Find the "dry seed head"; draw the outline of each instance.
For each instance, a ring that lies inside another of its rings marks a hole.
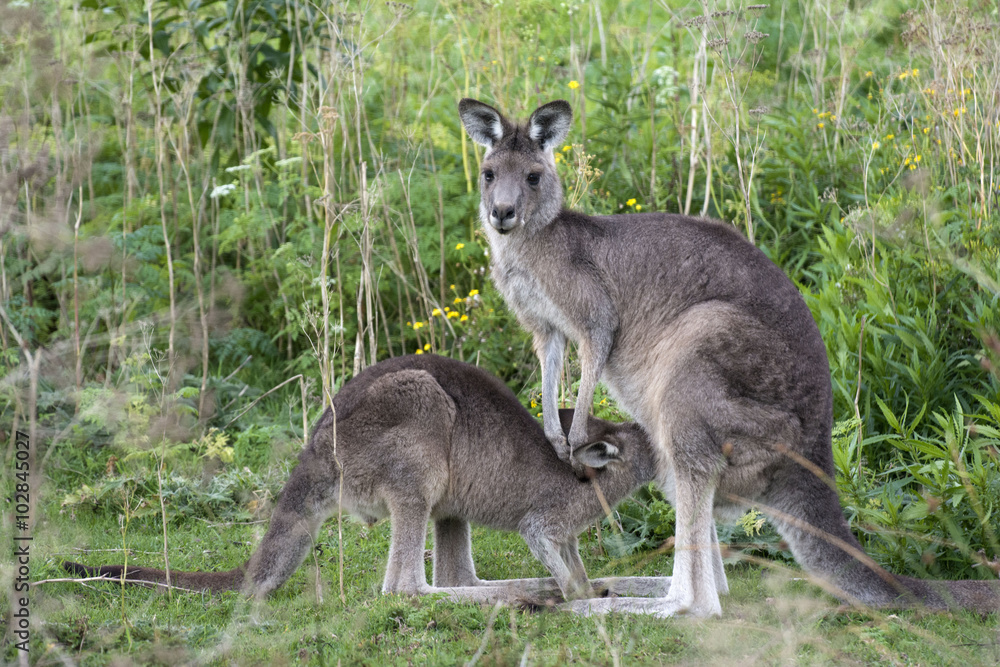
[[[707,16],[700,16],[692,18],[683,24],[686,27],[698,27],[707,24],[711,19]]]
[[[335,121],[339,118],[339,114],[335,107],[325,106],[321,106],[319,110],[322,117],[324,121],[331,122]]]
[[[712,49],[720,51],[729,43],[729,39],[720,38],[714,39],[707,42],[707,46]]]
[[[754,44],[758,43],[760,41],[769,37],[769,33],[764,33],[757,31],[748,31],[744,36],[747,41]]]

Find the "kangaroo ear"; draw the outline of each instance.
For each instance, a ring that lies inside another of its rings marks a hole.
[[[605,441],[598,441],[585,444],[573,451],[573,457],[588,466],[598,469],[603,468],[613,462],[620,462],[622,459],[619,448]]]
[[[528,122],[529,136],[544,150],[550,150],[564,140],[568,134],[572,123],[572,110],[568,102],[561,100],[556,100],[540,107],[533,112]]]
[[[476,100],[465,98],[459,102],[459,113],[465,129],[474,142],[491,149],[503,136],[505,123],[500,112],[490,106]]]

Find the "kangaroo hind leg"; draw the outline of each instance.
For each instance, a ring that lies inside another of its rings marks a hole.
[[[656,434],[661,450],[661,484],[668,480],[672,484],[676,517],[674,560],[672,576],[660,589],[666,588],[666,596],[658,598],[627,597],[591,600],[577,600],[565,606],[570,610],[585,615],[611,612],[642,613],[665,617],[684,614],[700,617],[721,616],[719,592],[725,584],[712,510],[715,492],[723,457],[708,429],[707,421],[700,418],[696,410],[677,405],[677,411],[665,410]]]
[[[424,563],[427,523],[430,518],[430,505],[421,498],[392,498],[388,501],[391,524],[391,544],[382,591],[387,594],[398,593],[412,595],[430,594],[434,590],[427,585]]]

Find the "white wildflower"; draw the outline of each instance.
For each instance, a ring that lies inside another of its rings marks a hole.
[[[217,185],[210,193],[210,198],[215,199],[232,193],[237,188],[237,184],[233,183],[228,184]]]

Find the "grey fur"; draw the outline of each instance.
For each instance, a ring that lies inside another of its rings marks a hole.
[[[279,498],[267,534],[246,565],[224,573],[172,572],[172,584],[186,588],[224,590],[241,589],[260,598],[282,585],[306,558],[322,522],[337,510],[341,492],[343,510],[371,522],[389,516],[393,528],[383,588],[386,593],[424,594],[445,591],[452,599],[475,600],[512,599],[522,595],[560,592],[568,599],[594,595],[577,550],[577,533],[604,514],[598,490],[612,506],[655,476],[656,465],[646,432],[633,423],[615,424],[589,417],[588,442],[581,458],[600,470],[591,470],[593,481],[582,481],[553,453],[540,426],[500,380],[469,364],[433,355],[413,355],[391,359],[372,366],[344,385],[334,400],[335,411],[324,412]],[[469,521],[504,530],[518,531],[555,579],[484,582],[477,577],[471,553]],[[631,580],[598,580],[593,584],[616,593],[666,593],[669,578],[639,578]],[[423,568],[427,520],[434,519],[435,546],[432,585],[427,585]],[[64,568],[79,575],[121,577],[123,566],[86,566],[64,562]],[[166,581],[162,570],[128,567],[128,580]],[[564,411],[567,428],[573,411]]]
[[[532,332],[542,371],[544,431],[561,459],[580,469],[571,452],[586,441],[586,423],[597,381],[602,377],[616,399],[650,435],[656,446],[660,483],[675,502],[677,519],[673,584],[664,600],[637,602],[623,600],[573,602],[574,609],[624,609],[667,616],[682,612],[702,616],[721,614],[718,592],[726,590],[711,512],[731,514],[753,502],[768,514],[805,570],[831,580],[843,598],[875,606],[921,603],[933,607],[956,606],[994,612],[1000,604],[996,582],[928,582],[887,574],[865,556],[842,515],[835,487],[831,444],[832,394],[826,351],[816,325],[797,289],[778,267],[730,225],[679,215],[652,213],[593,217],[562,208],[562,191],[550,148],[563,142],[572,117],[568,103],[544,105],[526,124],[513,123],[480,101],[464,99],[458,109],[472,139],[479,141],[470,120],[493,112],[503,135],[492,139],[482,164],[480,216],[491,248],[492,279],[521,323]],[[567,338],[577,343],[581,372],[575,417],[567,439],[556,416],[557,381]],[[543,108],[549,129],[544,146],[535,140],[534,122]]]

